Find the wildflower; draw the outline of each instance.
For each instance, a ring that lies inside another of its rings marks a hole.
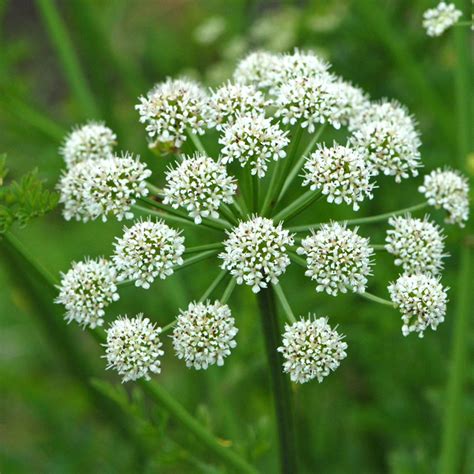
[[[237,188],[235,179],[227,174],[225,166],[204,155],[197,154],[191,157],[184,157],[176,168],[170,168],[166,174],[166,186],[164,190],[164,204],[170,204],[173,208],[184,207],[197,224],[201,223],[203,217],[219,218],[218,209],[222,203],[231,203]]]
[[[248,165],[252,174],[262,178],[267,172],[267,162],[272,159],[276,161],[286,156],[285,148],[288,146],[289,140],[287,136],[288,132],[283,132],[277,124],[272,124],[271,120],[261,115],[249,117],[247,116],[241,116],[236,119],[235,123],[224,128],[224,132],[218,142],[223,145],[221,161],[224,164],[230,163],[235,159],[241,163],[242,167]]]
[[[336,330],[331,328],[326,317],[315,318],[310,316],[305,320],[300,320],[290,325],[286,324],[281,346],[277,350],[282,353],[284,360],[283,368],[284,372],[289,373],[292,381],[298,383],[305,383],[315,378],[320,382],[328,375],[339,367],[340,363],[346,356],[347,343],[343,342],[344,336],[339,334]]]
[[[336,78],[335,81],[335,87],[338,93],[337,110],[338,122],[342,125],[347,126],[363,113],[369,106],[370,102],[367,94],[360,88],[355,86],[349,82]]]
[[[207,100],[206,92],[198,83],[187,79],[167,79],[166,81],[158,84],[144,97],[139,98],[140,103],[135,106],[139,113],[141,122],[146,124],[146,130],[151,141],[150,146],[165,152],[174,152],[180,149],[182,145],[186,140],[188,132],[196,134],[204,134],[205,118],[203,114]]]
[[[94,328],[98,326],[102,326],[105,313],[105,308],[111,303],[119,299],[116,283],[116,273],[114,268],[109,261],[100,258],[95,260],[88,259],[83,262],[73,262],[71,269],[66,273],[61,273],[61,282],[59,288],[59,294],[55,302],[64,305],[66,310],[65,318],[68,322],[75,321],[83,327],[87,327]]]
[[[184,237],[180,236],[181,232],[171,228],[162,221],[153,222],[149,219],[144,221],[139,221],[129,228],[125,227],[123,237],[117,238],[113,260],[118,273],[118,280],[121,281],[129,279],[135,281],[136,286],[148,289],[157,276],[164,279],[173,274],[175,266],[181,265],[183,261],[182,256],[184,252]]]
[[[339,92],[339,87],[327,73],[319,76],[299,76],[285,82],[279,87],[275,97],[276,117],[280,117],[283,124],[295,125],[298,121],[302,128],[307,128],[308,133],[314,133],[317,124],[329,123],[336,129],[340,128],[340,118],[339,116],[340,104],[343,99]]]
[[[133,218],[133,213],[129,210],[139,197],[147,196],[148,192],[145,181],[151,174],[144,164],[130,154],[126,154],[120,157],[84,161],[77,164],[65,172],[59,181],[58,188],[60,192],[60,202],[64,204],[63,214],[66,220],[74,219],[85,222],[101,217],[102,221],[106,221],[109,214],[114,215],[118,220]]]
[[[239,115],[245,115],[247,116],[263,114],[268,103],[263,94],[253,86],[240,84],[233,84],[229,82],[214,91],[210,96],[206,112],[209,127],[222,131],[225,125],[234,123],[236,119]]]
[[[261,90],[266,90],[274,84],[274,77],[279,66],[279,55],[263,51],[257,51],[251,53],[241,60],[237,66],[234,73],[234,80],[238,83],[252,85]]]
[[[311,190],[320,189],[323,195],[327,196],[327,202],[338,204],[345,203],[353,206],[353,210],[359,210],[359,203],[366,198],[372,199],[374,185],[370,180],[375,173],[372,166],[367,162],[359,151],[351,147],[334,144],[331,148],[319,144],[317,150],[308,157],[304,165],[303,186],[309,186]]]
[[[190,303],[186,311],[181,311],[177,318],[172,337],[174,348],[178,358],[185,360],[187,367],[192,367],[198,370],[207,369],[209,365],[215,365],[222,366],[226,357],[230,355],[232,349],[236,347],[235,337],[238,331],[235,325],[235,321],[228,306],[217,301],[213,303],[208,300],[204,303],[198,302]]]
[[[425,330],[429,327],[435,331],[437,326],[444,321],[446,312],[447,298],[447,291],[440,283],[439,278],[422,274],[416,274],[414,275],[403,275],[398,278],[395,283],[391,283],[388,288],[391,299],[395,305],[402,312],[402,333],[405,337],[412,332],[417,332],[419,337],[423,337]]]
[[[429,204],[435,207],[444,209],[448,214],[445,220],[447,223],[458,224],[464,228],[464,222],[468,220],[469,214],[469,187],[467,178],[457,171],[448,169],[436,169],[429,174],[425,175],[423,185],[418,188],[421,193],[427,198]]]
[[[395,177],[395,181],[399,182],[403,179],[418,175],[418,169],[421,165],[421,159],[419,149],[420,144],[417,133],[416,135],[411,127],[404,127],[403,122],[397,123],[393,120],[380,120],[366,123],[360,126],[353,134],[350,140],[350,144],[372,163],[375,170],[386,175]]]
[[[402,217],[391,217],[388,222],[393,228],[387,231],[386,242],[385,248],[390,253],[396,256],[395,265],[402,266],[404,273],[409,274],[422,273],[432,275],[436,275],[443,269],[443,264],[442,259],[447,256],[444,252],[444,236],[441,229],[435,224],[429,221],[426,217],[422,220],[408,216]]]
[[[335,296],[340,292],[344,293],[348,290],[355,292],[364,292],[367,284],[367,277],[371,274],[371,270],[373,251],[369,244],[369,239],[357,235],[357,229],[352,230],[338,223],[323,224],[320,230],[302,240],[301,247],[297,249],[297,254],[306,256],[307,270],[304,274],[317,282],[316,291],[320,292],[324,291],[331,295]]]
[[[290,260],[286,252],[287,247],[294,244],[294,240],[287,230],[283,229],[281,223],[276,225],[269,219],[254,215],[250,220],[242,222],[228,233],[228,237],[224,244],[225,250],[218,256],[223,260],[222,268],[229,271],[231,275],[235,277],[238,284],[245,284],[251,286],[254,293],[258,293],[262,288],[266,288],[269,283],[277,283],[279,276],[283,274],[290,263]]]
[[[99,159],[111,157],[117,138],[114,132],[103,124],[95,122],[91,122],[75,128],[67,136],[60,150],[60,152],[63,157],[67,167],[71,167],[80,162],[90,159]]]
[[[107,361],[107,369],[115,369],[122,378],[122,383],[143,378],[150,380],[150,373],[160,374],[161,370],[161,363],[160,359],[164,353],[161,349],[162,345],[159,339],[161,329],[151,322],[148,318],[144,318],[142,314],[138,314],[136,317],[132,318],[125,316],[120,317],[112,323],[107,331],[107,337],[105,347],[105,357]]]
[[[446,3],[442,1],[434,8],[426,10],[423,15],[423,27],[426,29],[427,35],[434,37],[440,36],[448,29],[456,23],[462,15],[461,11],[457,9],[453,3]]]

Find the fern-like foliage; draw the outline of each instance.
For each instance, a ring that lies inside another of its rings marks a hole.
[[[5,182],[5,178],[8,172],[6,165],[6,156],[1,154],[0,159],[0,234],[8,231],[14,223],[23,226],[25,225],[33,218],[44,215],[56,207],[59,198],[58,194],[45,188],[44,183],[38,176],[37,170],[33,170],[24,175],[17,181]]]

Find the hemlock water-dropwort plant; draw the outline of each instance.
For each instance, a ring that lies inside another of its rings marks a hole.
[[[417,176],[421,167],[420,139],[415,120],[398,101],[371,101],[365,92],[330,72],[330,65],[311,52],[296,51],[292,54],[251,53],[237,66],[233,80],[212,91],[188,79],[168,79],[143,96],[136,107],[147,132],[150,147],[171,163],[162,183],[152,177],[145,163],[130,153],[115,154],[116,135],[103,124],[92,122],[72,130],[60,150],[67,167],[58,184],[65,218],[83,221],[111,218],[132,220],[136,214],[148,213],[146,218],[132,221],[115,243],[112,257],[74,263],[62,277],[57,302],[65,306],[67,320],[92,328],[103,325],[108,305],[119,298],[120,286],[129,282],[148,290],[156,278],[167,279],[179,268],[214,256],[222,270],[199,301],[192,301],[163,331],[147,318],[122,316],[107,331],[106,355],[109,367],[117,369],[125,381],[160,372],[161,341],[158,335],[170,330],[174,353],[190,367],[202,369],[214,364],[222,365],[236,345],[237,326],[227,303],[235,285],[249,285],[255,294],[274,289],[288,320],[279,351],[284,359],[283,368],[295,382],[322,381],[346,356],[347,343],[330,324],[331,317],[318,315],[296,318],[278,281],[291,263],[303,266],[316,291],[335,296],[348,291],[401,310],[403,335],[416,332],[421,338],[428,327],[435,329],[445,316],[448,289],[439,282],[445,254],[443,231],[426,215],[420,219],[410,214],[430,206],[445,209],[447,223],[464,224],[468,217],[468,182],[459,172],[448,169],[431,171],[418,189],[425,198],[412,207],[379,216],[291,227],[292,218],[322,198],[332,205],[346,204],[359,211],[359,203],[377,194],[376,177],[383,173],[398,182]],[[388,287],[391,301],[365,292],[372,273],[374,252],[383,248],[394,256],[403,273]],[[183,224],[220,231],[221,239],[196,247],[186,247]],[[365,229],[352,225],[386,220],[388,224],[386,244],[372,246]],[[221,152],[209,157],[198,137],[216,128]],[[342,142],[326,143],[321,141],[326,126],[340,130]],[[300,186],[303,193],[299,197],[283,206],[287,190]],[[223,298],[210,299],[227,274],[229,282]],[[235,160],[244,169],[240,180],[231,174],[229,165]],[[189,142],[196,148],[194,154],[184,154],[182,148]],[[298,144],[305,133],[309,142],[303,151]]]

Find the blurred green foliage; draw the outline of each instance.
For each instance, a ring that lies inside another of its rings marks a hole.
[[[166,162],[153,156],[146,147],[145,135],[133,109],[137,96],[168,75],[190,74],[212,85],[228,78],[238,58],[250,49],[288,50],[296,46],[316,49],[333,63],[336,72],[366,89],[374,98],[393,97],[406,104],[420,122],[426,170],[445,164],[463,167],[463,157],[456,159],[453,82],[454,47],[449,34],[435,41],[426,37],[420,27],[421,12],[432,3],[426,0],[408,1],[345,0],[290,2],[194,0],[72,0],[56,2],[79,62],[75,65],[63,63],[60,50],[49,27],[54,19],[37,8],[43,1],[0,0],[0,152],[7,152],[11,178],[21,187],[45,197],[41,211],[53,206],[55,197],[46,194],[35,175],[24,175],[37,167],[39,178],[53,188],[63,166],[57,152],[63,135],[74,124],[91,118],[103,120],[118,133],[120,148],[140,153],[153,170],[159,185]],[[446,323],[423,339],[401,337],[398,313],[347,295],[335,298],[316,294],[302,272],[292,266],[281,281],[296,313],[329,314],[347,336],[349,355],[337,372],[321,384],[294,387],[302,472],[345,473],[349,472],[406,474],[434,472],[439,451],[440,431],[455,301],[450,306]],[[117,387],[117,378],[106,372],[97,347],[75,326],[66,329],[92,367],[93,386],[138,421],[137,429],[144,444],[152,443],[146,455],[119,432],[75,377],[47,329],[38,324],[35,308],[4,268],[0,268],[0,471],[7,473],[227,472],[207,457],[205,450],[162,412],[143,400],[138,389]],[[275,472],[275,442],[266,366],[255,301],[248,289],[238,289],[231,302],[240,329],[238,348],[222,369],[214,367],[203,373],[188,370],[169,353],[165,358],[160,382],[227,444],[231,444],[264,472]],[[121,224],[116,222],[81,224],[63,221],[59,210],[14,232],[43,265],[56,274],[67,269],[71,261],[111,253],[113,238],[121,232]],[[116,314],[143,312],[165,325],[190,298],[198,298],[218,271],[214,260],[153,285],[149,291],[127,287],[109,312]],[[420,179],[398,185],[381,178],[376,200],[366,203],[360,213],[373,214],[411,205]],[[469,366],[464,417],[462,473],[474,471],[474,372]],[[370,291],[385,296],[386,284],[398,275],[391,258],[382,254],[378,256]],[[443,282],[455,293],[461,231],[449,228],[447,246],[451,255]],[[301,223],[350,217],[350,208],[321,205],[317,216],[307,211],[298,218]],[[372,242],[381,243],[385,235],[383,224],[371,227]],[[70,82],[76,66],[84,72],[84,84]],[[193,243],[194,234],[187,234],[188,242]],[[474,338],[469,332],[470,349]]]

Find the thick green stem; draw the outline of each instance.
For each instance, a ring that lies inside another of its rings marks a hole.
[[[288,222],[290,220],[298,215],[314,202],[319,199],[324,195],[319,191],[315,191],[309,190],[291,203],[288,207],[284,209],[274,216],[273,219],[276,223],[277,222],[284,220]]]
[[[267,355],[271,376],[278,433],[279,445],[280,464],[281,472],[285,474],[297,474],[297,458],[291,387],[288,379],[284,374],[282,368],[282,359],[281,354],[277,352],[277,348],[280,344],[280,331],[277,316],[274,292],[273,288],[269,287],[261,290],[258,294],[258,299],[261,319]]]
[[[68,33],[56,6],[54,0],[36,0],[37,5],[48,33],[62,65],[64,73],[78,104],[82,106],[85,116],[98,118],[100,115],[91,92]]]

